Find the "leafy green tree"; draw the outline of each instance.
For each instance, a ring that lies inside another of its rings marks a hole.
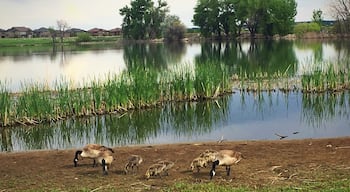
[[[275,34],[280,34],[284,35],[292,31],[294,23],[294,19],[296,14],[296,4],[295,0],[244,0],[246,1],[238,0],[198,0],[196,7],[194,9],[193,23],[200,27],[201,34],[208,38],[213,34],[221,37],[222,30],[227,35],[231,34],[235,35],[239,35],[243,25],[246,25],[252,37],[254,37],[256,33],[262,33],[267,36],[271,36]]]
[[[221,31],[219,19],[219,4],[218,0],[199,0],[194,10],[195,13],[193,17],[193,21],[194,25],[196,25],[200,27],[201,34],[205,37],[210,37],[213,33],[220,36],[221,35]]]
[[[162,26],[164,33],[164,37],[166,41],[170,42],[179,41],[184,38],[185,32],[186,32],[186,28],[181,22],[178,16],[173,15],[169,15],[168,17],[167,15],[164,21]]]
[[[144,39],[151,39],[156,38],[161,36],[161,30],[160,26],[163,21],[168,10],[166,1],[158,0],[156,7],[152,0],[132,0],[129,8],[129,6],[124,7],[119,10],[120,15],[124,16],[122,25],[123,33],[124,37],[137,40]]]
[[[323,16],[322,17],[323,12],[319,9],[317,10],[313,10],[313,12],[312,21],[316,23],[321,27],[322,26]]]
[[[297,13],[296,9],[297,7],[295,0],[272,0],[270,6],[269,6],[271,11],[269,15],[270,19],[270,24],[266,27],[272,27],[265,30],[265,31],[269,32],[264,34],[267,35],[271,36],[275,34],[285,35],[289,33],[293,32],[293,26],[295,22],[295,17]]]

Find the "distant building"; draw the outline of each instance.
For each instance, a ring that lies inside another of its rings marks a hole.
[[[106,30],[98,28],[94,28],[89,30],[88,29],[88,33],[92,36],[108,36],[109,34],[110,33]]]
[[[29,38],[33,37],[33,32],[30,28],[24,27],[13,27],[11,28],[6,31],[7,37],[12,38]]]
[[[41,28],[34,30],[33,31],[34,37],[50,37],[51,35],[51,34],[48,28],[41,27]]]
[[[74,37],[77,36],[78,33],[84,33],[87,31],[80,29],[76,28],[73,28],[66,30],[66,33],[68,33],[70,37]]]
[[[115,29],[111,29],[109,32],[109,35],[112,36],[118,36],[122,34],[122,29],[120,28],[113,28]]]

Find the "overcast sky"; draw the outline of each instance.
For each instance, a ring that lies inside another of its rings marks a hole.
[[[130,5],[130,0],[46,0],[0,0],[0,29],[8,29],[14,26],[25,26],[34,29],[42,27],[56,27],[56,21],[61,19],[66,20],[70,27],[88,30],[95,27],[106,29],[110,29],[120,27],[122,22],[122,18],[119,14],[119,9],[126,5]],[[326,19],[330,19],[327,8],[331,0],[296,0],[298,4],[296,21],[306,21],[311,19],[313,9],[321,9],[324,13]],[[170,13],[179,16],[182,22],[188,27],[192,27],[193,8],[195,7],[197,0],[166,0],[170,8]]]

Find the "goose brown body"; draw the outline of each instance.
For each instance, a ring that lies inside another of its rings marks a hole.
[[[96,144],[86,144],[88,145],[84,146],[82,150],[77,150],[75,154],[74,163],[75,168],[77,166],[78,158],[79,156],[83,158],[89,158],[94,160],[93,167],[96,165],[96,160],[98,157],[105,156],[111,156],[111,153],[114,153],[113,149],[107,147],[102,145]]]
[[[210,178],[211,180],[216,173],[215,170],[216,165],[217,166],[225,166],[226,168],[227,176],[231,175],[230,174],[231,166],[240,162],[242,158],[242,154],[239,152],[231,150],[222,150],[217,153],[211,156],[210,157],[212,161],[213,162],[211,171],[210,172]]]

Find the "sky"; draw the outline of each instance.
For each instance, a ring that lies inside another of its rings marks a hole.
[[[119,15],[119,9],[127,5],[130,5],[131,0],[46,0],[0,0],[0,28],[5,30],[15,26],[24,26],[33,29],[37,29],[41,27],[57,27],[56,20],[65,20],[71,28],[80,28],[86,30],[91,29],[95,27],[109,30],[117,27],[121,27],[123,17]],[[320,9],[324,12],[324,18],[327,19],[332,18],[327,14],[328,10],[327,7],[332,0],[296,0],[298,4],[297,11],[296,21],[306,21],[311,20],[313,10]],[[188,27],[194,27],[191,21],[194,13],[193,9],[198,1],[196,0],[166,0],[170,9],[170,14],[179,16],[181,21]]]

